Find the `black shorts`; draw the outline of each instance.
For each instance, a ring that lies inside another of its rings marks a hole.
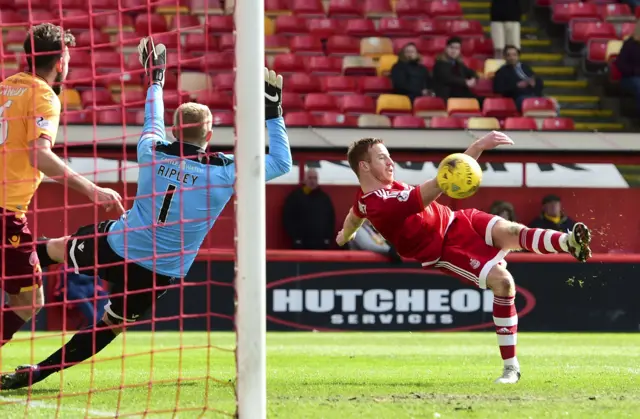
[[[96,225],[88,225],[78,229],[67,242],[68,260],[69,267],[74,268],[77,273],[83,273],[89,275],[96,275],[96,270],[100,278],[110,283],[110,300],[105,309],[108,315],[116,321],[135,321],[140,317],[146,314],[152,306],[154,301],[166,293],[167,287],[175,283],[177,279],[156,273],[132,262],[128,262],[113,251],[107,240],[107,233],[113,221],[104,221]]]

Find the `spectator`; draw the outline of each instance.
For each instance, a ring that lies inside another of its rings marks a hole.
[[[640,116],[640,20],[635,26],[634,34],[625,40],[616,61],[616,66],[622,75],[621,84],[624,89],[632,92],[636,99],[636,113]]]
[[[523,63],[519,60],[520,52],[514,45],[507,45],[504,49],[504,58],[506,62],[495,74],[493,81],[493,87],[494,93],[510,98],[514,100],[519,111],[521,111],[523,100],[529,97],[542,97],[543,83],[541,78],[535,75],[531,67]]]
[[[414,43],[409,43],[402,48],[398,55],[398,61],[392,68],[391,73],[391,77],[394,93],[408,96],[412,102],[418,97],[423,96],[432,96],[432,82],[428,68],[421,63],[421,58]]]
[[[490,12],[491,27],[491,37],[493,42],[495,53],[495,58],[500,58],[506,45],[512,45],[520,50],[520,24],[522,12],[520,2],[520,0],[492,0]]]
[[[471,89],[475,86],[478,76],[475,71],[469,68],[464,64],[460,55],[461,47],[461,40],[457,37],[452,37],[447,40],[447,45],[444,52],[438,56],[433,71],[433,77],[434,89],[436,96],[443,98],[445,101],[450,98],[475,98],[481,101],[481,99],[472,93]]]
[[[402,259],[398,254],[393,246],[381,235],[377,231],[369,221],[366,219],[353,240],[349,242],[349,248],[352,250],[365,250],[384,255],[388,257],[392,263],[402,263]]]
[[[511,203],[504,201],[495,201],[491,206],[490,210],[490,214],[497,215],[509,221],[515,222],[517,221],[515,213],[515,209]]]
[[[312,168],[305,171],[304,184],[292,192],[286,199],[283,211],[283,222],[286,232],[292,241],[294,249],[310,249],[319,250],[331,248],[335,231],[335,213],[331,198],[318,186],[318,172]]]
[[[569,231],[573,228],[575,221],[566,216],[563,211],[561,201],[559,197],[555,195],[546,195],[542,201],[542,211],[540,215],[530,223],[529,227],[534,228],[551,229],[559,231]]]

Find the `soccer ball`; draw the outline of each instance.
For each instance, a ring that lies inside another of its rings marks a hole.
[[[476,160],[466,154],[458,153],[450,155],[443,159],[438,168],[437,177],[437,182],[443,193],[452,198],[457,199],[462,199],[467,198],[475,194],[479,187],[482,180],[482,171]]]

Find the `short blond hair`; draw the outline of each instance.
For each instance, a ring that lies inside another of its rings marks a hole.
[[[195,141],[204,140],[211,127],[212,118],[211,113],[208,107],[204,105],[192,102],[187,102],[179,106],[174,113],[173,118],[174,130],[174,134],[178,140],[190,140]]]

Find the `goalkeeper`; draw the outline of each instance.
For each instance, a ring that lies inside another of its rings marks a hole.
[[[212,133],[212,115],[207,107],[196,103],[184,103],[175,111],[173,131],[175,142],[165,140],[164,108],[162,99],[166,57],[166,50],[163,44],[154,45],[151,38],[143,38],[139,46],[140,60],[150,78],[151,84],[147,93],[144,127],[137,147],[137,154],[140,167],[137,196],[133,208],[119,219],[82,227],[73,236],[48,240],[37,248],[43,266],[67,260],[76,273],[87,270],[90,275],[96,266],[101,278],[111,283],[110,300],[100,321],[76,333],[64,346],[37,365],[19,366],[14,373],[0,376],[0,389],[7,390],[30,386],[61,370],[84,361],[100,351],[115,339],[127,322],[132,322],[146,313],[170,285],[186,276],[205,237],[234,192],[235,168],[233,156],[206,152]],[[289,172],[293,164],[282,114],[282,77],[265,69],[265,115],[271,149],[265,160],[266,180],[274,179]]]

